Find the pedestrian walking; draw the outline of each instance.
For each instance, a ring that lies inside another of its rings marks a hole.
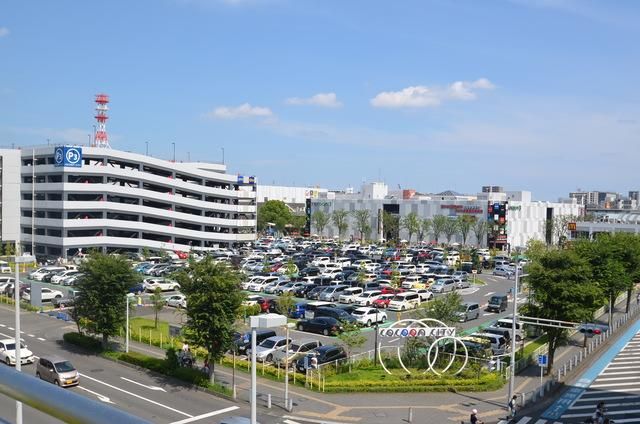
[[[515,420],[516,413],[516,409],[517,405],[516,404],[517,400],[517,396],[515,395],[513,395],[508,404],[509,412],[509,418],[513,420],[514,418]]]
[[[478,419],[477,414],[478,413],[477,409],[473,409],[470,416],[470,423],[473,424],[484,424],[484,422]]]

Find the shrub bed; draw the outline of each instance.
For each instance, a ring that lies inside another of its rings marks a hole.
[[[98,353],[103,350],[101,341],[91,336],[82,334],[75,332],[64,333],[63,338],[64,342],[72,344],[82,348],[89,351]]]

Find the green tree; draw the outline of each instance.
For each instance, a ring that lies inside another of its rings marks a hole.
[[[370,215],[369,210],[365,209],[361,210],[356,210],[351,213],[355,221],[355,226],[357,230],[360,234],[360,239],[363,243],[369,235],[371,231],[370,220]]]
[[[533,239],[529,239],[526,244],[525,254],[528,259],[532,261],[538,260],[547,252],[548,248],[546,244],[540,240]]]
[[[477,220],[473,226],[472,229],[479,247],[482,247],[483,244],[489,229],[487,221],[483,220]]]
[[[561,215],[553,217],[553,233],[559,245],[563,245],[567,240],[569,233],[568,226],[569,222],[578,222],[578,216],[568,215]]]
[[[299,234],[303,234],[306,223],[306,216],[302,215],[291,215],[290,225],[290,229],[295,232]]]
[[[418,241],[421,242],[423,241],[425,237],[428,237],[428,235],[431,231],[432,225],[432,220],[427,218],[421,220],[420,226],[420,230],[418,233]]]
[[[459,232],[462,235],[463,245],[466,245],[469,233],[477,220],[475,216],[465,214],[458,216],[456,220]]]
[[[444,226],[443,231],[446,237],[448,245],[449,243],[450,245],[451,240],[459,231],[458,224],[457,220],[451,218],[447,218]]]
[[[448,325],[453,325],[459,321],[457,314],[460,310],[462,305],[462,298],[460,294],[454,291],[442,296],[437,297],[432,300],[417,310],[417,316],[420,318],[429,318],[436,319],[443,322]]]
[[[146,246],[142,248],[141,254],[144,260],[147,260],[151,255],[151,253],[148,247],[146,247]]]
[[[284,293],[277,298],[276,306],[277,312],[288,317],[290,313],[295,307],[296,301],[292,293],[288,292]]]
[[[349,225],[348,220],[348,215],[349,215],[348,211],[342,210],[334,210],[331,217],[334,225],[337,227],[338,232],[339,240],[342,240],[345,234],[348,230]]]
[[[553,237],[554,233],[555,223],[553,219],[548,219],[544,221],[544,228],[545,240],[548,245],[551,245],[553,242]]]
[[[7,242],[4,246],[4,255],[9,256],[14,256],[16,251],[15,246],[15,244],[11,242]]]
[[[443,215],[435,215],[432,219],[431,227],[431,231],[434,237],[436,243],[437,245],[439,241],[440,235],[444,233],[445,228],[447,224],[448,218]]]
[[[417,234],[420,230],[421,226],[421,221],[416,212],[411,212],[401,219],[401,225],[408,233],[408,240],[410,244],[413,234]]]
[[[318,231],[321,237],[322,237],[325,228],[329,222],[330,218],[327,214],[320,210],[315,210],[311,216],[311,221],[313,225]]]
[[[273,223],[278,231],[283,232],[287,224],[290,224],[292,217],[291,211],[284,202],[277,200],[270,200],[259,206],[257,214],[257,225],[259,231],[263,231],[268,228]]]
[[[599,284],[593,280],[591,268],[587,260],[581,257],[572,250],[550,250],[529,266],[529,274],[526,280],[526,284],[530,292],[530,303],[522,306],[524,315],[553,320],[573,322],[588,322],[592,320],[594,311],[602,305],[603,293]],[[556,349],[566,337],[566,330],[561,328],[545,327],[545,331],[548,337],[549,354],[548,363],[548,372],[552,371]]]
[[[180,283],[181,292],[185,295],[188,307],[186,311],[186,323],[183,328],[185,337],[191,344],[205,348],[208,353],[208,361],[212,366],[232,346],[235,322],[239,314],[244,295],[240,288],[241,275],[226,264],[215,262],[211,257],[207,257],[199,262],[190,261],[188,269],[182,270],[176,274],[176,280]],[[211,382],[215,377],[211,371]]]
[[[162,295],[162,291],[160,287],[157,287],[154,291],[150,298],[151,305],[155,315],[154,327],[157,329],[158,327],[158,313],[162,310],[166,303],[166,302]]]
[[[285,275],[286,275],[292,280],[298,276],[298,268],[296,264],[295,264],[291,258],[287,262],[286,266]]]
[[[383,211],[383,224],[384,236],[387,241],[393,240],[397,241],[399,236],[400,220],[399,216]]]
[[[86,324],[85,328],[94,333],[102,335],[103,346],[107,349],[109,337],[115,336],[124,325],[126,310],[126,297],[128,290],[136,284],[139,278],[138,274],[134,271],[123,257],[114,255],[109,255],[98,252],[92,252],[86,261],[82,262],[79,268],[81,275],[76,282],[79,293],[75,301],[76,316]]]
[[[352,355],[353,351],[354,350],[364,345],[367,339],[366,336],[362,335],[360,326],[353,323],[342,323],[343,331],[337,335],[337,337],[343,345],[346,351],[348,356]]]

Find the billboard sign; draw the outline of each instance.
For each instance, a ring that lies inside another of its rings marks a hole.
[[[82,147],[66,146],[56,146],[54,152],[54,167],[82,167]]]

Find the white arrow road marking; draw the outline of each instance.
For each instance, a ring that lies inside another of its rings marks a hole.
[[[222,414],[233,411],[240,408],[237,406],[232,406],[230,407],[204,414],[189,418],[171,423],[172,424],[185,424],[201,420],[202,419]]]
[[[81,386],[78,386],[78,388],[82,390],[92,394],[96,396],[98,399],[99,400],[106,403],[115,404],[115,403],[111,401],[109,397],[105,396],[90,390]]]
[[[104,385],[113,389],[135,397],[153,404],[172,411],[182,415],[190,418],[194,416],[183,412],[160,403],[149,399],[117,387],[84,374],[78,374],[83,377],[96,382]]]
[[[120,377],[121,379],[148,389],[156,391],[161,391],[166,392],[166,390],[160,387],[155,386],[151,386],[140,383],[124,377]]]

